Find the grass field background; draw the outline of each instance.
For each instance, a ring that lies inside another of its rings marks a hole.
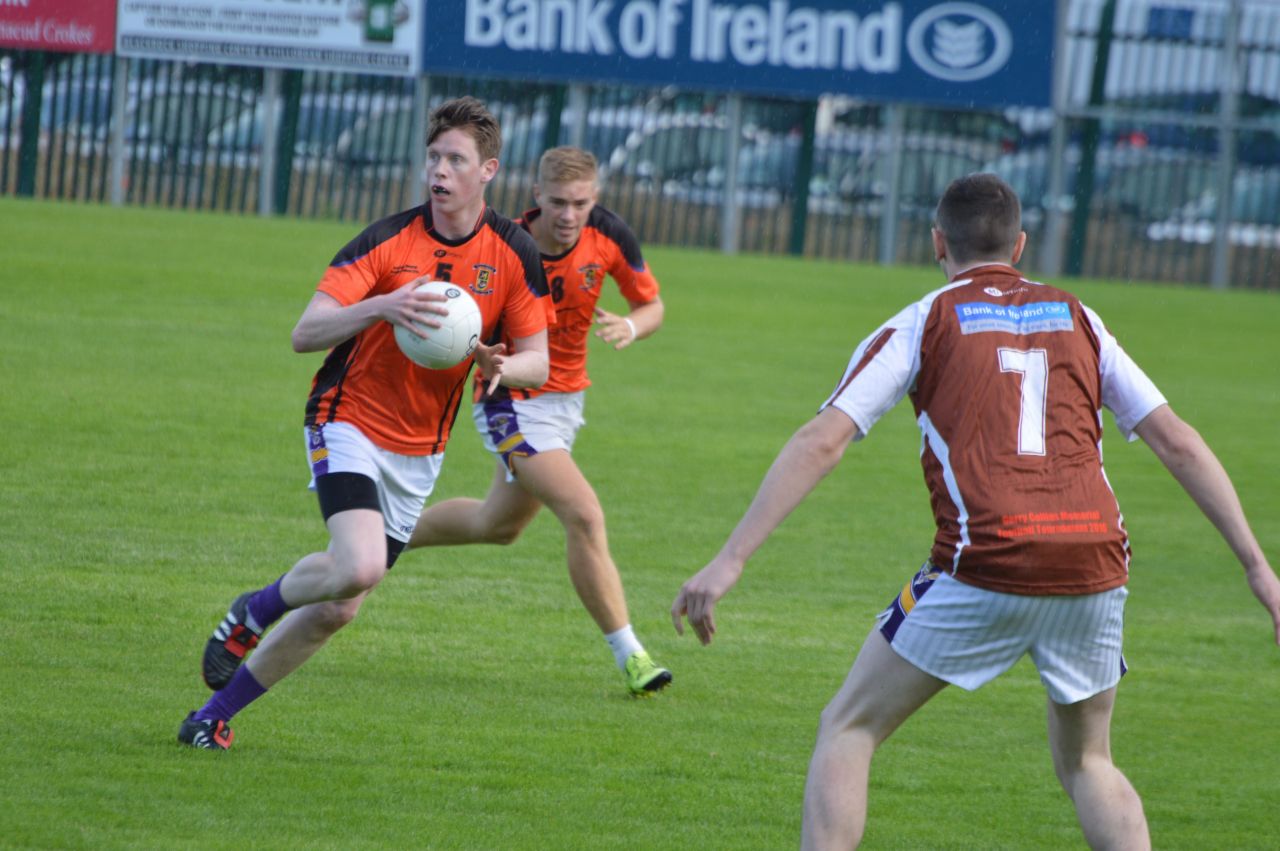
[[[606,647],[568,585],[557,524],[542,515],[516,545],[410,552],[331,646],[236,719],[236,748],[222,755],[177,746],[179,720],[207,697],[197,667],[203,641],[236,593],[268,582],[327,539],[306,479],[300,427],[305,390],[322,356],[292,354],[288,334],[327,262],[358,226],[1,200],[0,323],[3,595],[0,620],[0,847],[99,848],[779,849],[797,846],[803,783],[819,711],[840,684],[874,617],[926,555],[932,526],[918,463],[918,433],[905,403],[889,414],[760,552],[719,611],[720,636],[710,649],[674,635],[667,610],[681,583],[717,550],[782,444],[828,394],[857,342],[909,301],[941,284],[939,272],[650,249],[649,258],[662,283],[668,322],[656,337],[623,353],[593,347],[587,421],[574,454],[600,494],[638,635],[677,678],[656,700],[629,700]],[[1157,849],[1275,849],[1280,833],[1280,653],[1226,546],[1142,444],[1125,444],[1108,418],[1106,461],[1135,545],[1125,651],[1132,670],[1121,687],[1112,743],[1117,761],[1143,795]],[[947,689],[893,737],[874,762],[867,849],[1012,849],[1084,847],[1070,805],[1055,782],[1045,742],[1043,690],[1028,662],[976,694]],[[1272,561],[1279,558],[1280,299],[1275,295],[1083,281],[1074,287],[1223,458]],[[462,417],[435,498],[483,493],[492,467]]]

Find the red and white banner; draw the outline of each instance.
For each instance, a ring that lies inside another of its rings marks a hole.
[[[31,50],[44,50],[62,52],[112,53],[115,47],[116,17],[116,4],[105,0],[0,0],[0,46]]]

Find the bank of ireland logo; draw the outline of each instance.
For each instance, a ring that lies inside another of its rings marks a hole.
[[[984,6],[965,2],[946,2],[923,11],[913,22],[907,32],[907,50],[917,66],[933,77],[951,82],[970,82],[988,77],[1000,70],[1007,63],[1012,51],[1013,38],[1009,27],[1001,17]]]

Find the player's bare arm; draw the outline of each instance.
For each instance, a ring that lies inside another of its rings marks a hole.
[[[1139,423],[1135,430],[1153,451],[1224,538],[1246,571],[1246,578],[1253,593],[1272,617],[1276,641],[1280,645],[1280,583],[1260,547],[1248,523],[1234,486],[1219,460],[1196,430],[1176,415],[1167,404],[1159,407]]]
[[[771,466],[750,506],[716,557],[683,585],[671,608],[672,620],[677,632],[683,636],[682,615],[686,617],[703,645],[709,644],[715,633],[714,606],[736,583],[747,561],[781,523],[840,461],[848,445],[858,435],[857,427],[847,414],[835,408],[827,408],[799,429],[783,448]]]
[[[625,316],[609,312],[598,307],[594,308],[594,316],[597,327],[594,335],[612,345],[616,351],[624,349],[636,341],[650,336],[661,327],[664,315],[664,307],[660,297],[648,302],[629,301],[630,312]]]
[[[485,393],[492,393],[499,384],[510,387],[538,387],[546,382],[549,374],[549,359],[546,330],[531,335],[513,340],[514,354],[507,354],[505,344],[501,343],[491,347],[483,344],[477,345],[476,358],[477,365],[489,381]]]
[[[291,339],[294,350],[300,353],[326,350],[348,339],[379,321],[385,321],[408,328],[419,336],[425,336],[413,324],[420,323],[429,327],[439,327],[439,323],[434,317],[448,312],[443,306],[444,298],[434,293],[415,292],[415,288],[429,278],[423,277],[412,281],[393,292],[367,298],[345,307],[333,297],[323,292],[315,293],[292,331]]]

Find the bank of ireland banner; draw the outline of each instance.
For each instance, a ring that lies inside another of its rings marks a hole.
[[[842,0],[429,0],[424,23],[424,70],[439,73],[682,86],[807,97],[830,93],[886,100],[969,106],[1050,105],[1055,3],[1024,0],[977,0],[969,2]]]
[[[129,56],[273,67],[306,68],[408,76],[419,72],[423,0],[118,0],[117,53]]]

